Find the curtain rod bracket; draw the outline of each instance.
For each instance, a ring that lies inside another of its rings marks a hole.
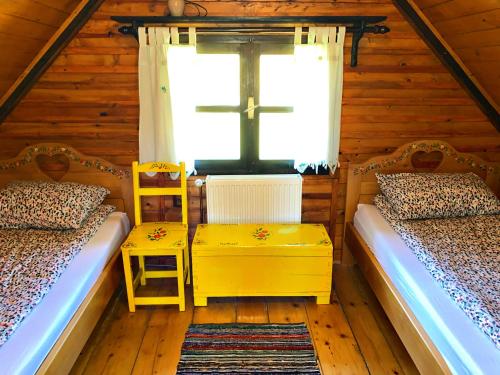
[[[352,43],[351,50],[351,59],[350,66],[352,67],[356,67],[357,65],[359,43],[365,32],[366,25],[364,21],[361,21],[355,31],[353,31]]]
[[[119,32],[124,35],[128,35],[133,36],[138,42],[138,28],[143,26],[143,22],[132,21],[132,25],[125,25],[118,28]]]
[[[353,35],[352,39],[351,54],[351,58],[350,67],[356,67],[358,63],[358,55],[359,43],[365,33],[384,34],[390,31],[389,27],[382,25],[377,25],[367,26],[365,20],[359,22],[359,24],[355,26],[352,30]]]

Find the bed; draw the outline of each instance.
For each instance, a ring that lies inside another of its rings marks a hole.
[[[117,167],[101,159],[86,156],[68,146],[60,144],[39,144],[25,148],[16,158],[0,161],[0,188],[15,180],[57,181],[62,182],[68,181],[103,186],[111,192],[102,203],[116,206],[116,211],[109,214],[81,250],[70,262],[65,270],[50,290],[21,323],[14,332],[0,348],[0,374],[53,374],[68,373],[73,365],[119,283],[121,278],[121,269],[119,259],[119,248],[130,229],[132,214],[130,172],[126,169]]]
[[[498,194],[500,179],[500,169],[498,165],[486,162],[473,155],[459,153],[445,142],[431,140],[406,144],[389,156],[373,158],[362,164],[349,166],[347,186],[345,241],[343,263],[348,264],[357,263],[419,370],[423,374],[457,373],[461,374],[494,373],[500,366],[500,352],[489,338],[483,334],[438,285],[429,272],[373,204],[374,197],[380,190],[375,177],[376,172],[389,173],[422,171],[429,172],[473,172],[485,180],[492,190]]]

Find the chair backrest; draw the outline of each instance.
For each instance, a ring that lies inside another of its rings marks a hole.
[[[185,166],[185,162],[180,162],[179,165],[165,162],[151,162],[139,164],[136,160],[132,164],[132,166],[134,201],[135,225],[141,225],[142,223],[141,196],[155,196],[174,195],[181,196],[182,202],[182,224],[187,225],[188,223],[187,198],[187,183]],[[181,186],[180,188],[162,187],[141,187],[140,185],[139,174],[146,172],[169,173],[180,173]]]

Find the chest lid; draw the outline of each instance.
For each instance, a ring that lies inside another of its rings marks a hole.
[[[192,254],[201,256],[245,255],[322,256],[332,256],[332,243],[323,225],[319,224],[203,224],[198,226],[192,245]]]

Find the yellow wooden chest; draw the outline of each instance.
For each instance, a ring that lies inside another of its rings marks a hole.
[[[316,296],[318,304],[329,304],[332,280],[332,243],[323,225],[319,224],[271,224],[267,225],[249,224],[199,224],[192,245],[192,263],[194,298],[194,306],[207,306],[207,297],[266,296]]]

